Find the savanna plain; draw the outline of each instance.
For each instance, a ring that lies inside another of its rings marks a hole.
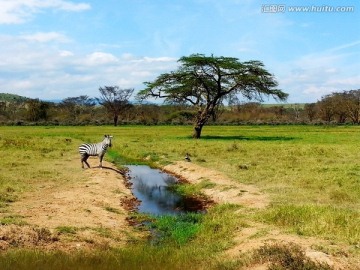
[[[205,126],[201,139],[192,139],[192,126],[120,126],[18,127],[0,127],[0,153],[1,157],[0,188],[0,269],[360,269],[360,126]],[[187,181],[174,189],[185,195],[213,200],[205,213],[192,213],[175,216],[153,217],[137,213],[127,206],[134,199],[124,179],[124,166],[128,164],[146,164],[175,173]],[[113,147],[107,152],[103,169],[97,168],[97,158],[90,159],[91,169],[81,169],[78,146],[84,142],[100,142],[105,134],[113,135]],[[183,161],[187,152],[192,162]]]

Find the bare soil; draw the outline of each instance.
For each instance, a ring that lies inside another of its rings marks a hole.
[[[144,234],[137,232],[128,222],[134,198],[121,172],[113,164],[103,161],[104,169],[96,167],[80,171],[84,176],[84,181],[76,183],[72,182],[61,186],[49,186],[39,187],[34,191],[24,194],[20,200],[12,204],[8,212],[15,216],[20,216],[27,225],[6,225],[0,226],[0,249],[5,250],[12,247],[25,247],[67,251],[85,249],[117,247],[122,246],[138,237],[144,237]],[[349,254],[344,247],[318,239],[301,237],[285,233],[268,225],[249,222],[247,227],[239,230],[234,237],[234,246],[223,255],[235,258],[245,253],[249,254],[265,244],[280,243],[294,243],[299,245],[306,251],[306,255],[316,261],[324,262],[337,269],[359,269],[360,262],[349,258]],[[255,186],[239,183],[216,171],[207,169],[193,163],[184,161],[165,166],[164,170],[181,177],[191,183],[197,183],[206,180],[214,184],[209,188],[204,189],[204,193],[217,203],[229,203],[242,205],[239,211],[250,211],[267,207],[270,202],[270,198]],[[336,251],[333,255],[316,249],[322,245]],[[252,269],[266,269],[267,265],[257,265]],[[89,163],[97,164],[97,161],[89,159]]]
[[[101,248],[105,248],[123,245],[129,241],[129,234],[133,237],[136,233],[128,223],[129,209],[128,205],[133,199],[131,192],[127,187],[121,172],[112,164],[104,161],[102,169],[95,167],[81,171],[84,181],[57,186],[47,186],[39,187],[34,191],[24,194],[20,200],[12,204],[9,211],[13,216],[19,216],[27,225],[14,225],[0,226],[0,248],[5,249],[13,246],[20,247],[35,247],[49,249],[63,250]],[[94,159],[89,162],[94,164],[98,161]]]

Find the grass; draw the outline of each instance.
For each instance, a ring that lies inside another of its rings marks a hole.
[[[208,168],[218,170],[236,181],[256,185],[269,195],[272,203],[266,210],[243,211],[241,216],[235,206],[228,205],[215,207],[201,220],[182,227],[182,222],[168,218],[155,225],[165,229],[166,238],[161,241],[167,244],[151,246],[145,243],[131,245],[122,250],[95,254],[76,254],[62,259],[70,265],[86,265],[89,261],[90,268],[69,268],[76,269],[114,269],[120,264],[126,269],[148,265],[163,269],[169,264],[175,269],[187,266],[191,269],[202,268],[217,269],[236,269],[241,263],[227,262],[219,258],[220,252],[232,245],[232,235],[249,221],[268,223],[280,229],[302,236],[309,236],[331,240],[355,248],[360,245],[359,219],[360,199],[359,126],[206,126],[203,131],[203,139],[195,140],[191,138],[192,127],[184,126],[146,126],[91,127],[0,127],[0,153],[3,158],[0,174],[0,219],[8,224],[17,223],[22,219],[12,215],[10,206],[15,201],[21,199],[22,194],[43,186],[55,187],[75,181],[83,181],[79,175],[80,165],[70,163],[78,155],[77,148],[82,142],[99,142],[105,133],[114,135],[113,146],[104,158],[122,165],[130,163],[144,163],[160,166],[179,160],[183,160],[186,153],[190,153],[192,162]],[[58,266],[52,269],[67,269],[51,253],[43,254],[38,252],[12,251],[7,255],[1,254],[0,261],[10,263],[5,265],[25,264],[30,261],[37,262],[36,258],[42,258],[45,270],[47,263]],[[197,193],[206,188],[211,187],[215,184],[205,179],[200,184],[184,188],[184,193]],[[95,267],[99,261],[109,263],[99,268]],[[87,256],[87,262],[80,263],[82,256]],[[3,269],[27,269],[22,266]],[[24,259],[15,261],[16,256]],[[112,213],[115,209],[106,209]],[[189,225],[189,231],[185,229]]]
[[[78,228],[71,226],[60,226],[56,228],[56,230],[58,233],[65,234],[76,234],[78,230]]]
[[[203,215],[194,213],[181,214],[183,215],[175,216],[167,215],[156,218],[154,220],[151,224],[151,228],[155,230],[153,238],[155,239],[151,242],[164,245],[165,244],[174,244],[178,246],[181,246],[185,244],[199,232]]]
[[[23,216],[15,215],[4,215],[4,216],[0,218],[0,225],[7,225],[11,224],[18,225],[24,225],[28,224],[24,221],[23,220]]]
[[[299,235],[310,236],[318,236],[339,241],[345,241],[349,244],[358,245],[360,237],[360,228],[358,225],[360,222],[360,215],[359,211],[352,209],[339,209],[338,207],[330,206],[304,205],[288,205],[276,206],[269,209],[260,214],[260,220],[266,222],[278,225],[278,226],[287,228]]]
[[[174,250],[169,248],[165,248],[143,247],[137,246],[122,250],[90,252],[79,252],[72,254],[68,254],[60,252],[50,252],[46,253],[38,251],[31,251],[21,250],[8,252],[5,257],[4,254],[0,254],[0,260],[2,263],[2,270],[10,270],[15,269],[19,270],[38,269],[54,269],[65,270],[69,269],[80,270],[96,270],[100,269],[107,270],[122,269],[126,270],[139,269],[165,269],[198,269],[204,265],[199,259],[194,250],[193,254],[188,251],[174,252]],[[158,256],[165,252],[168,256]]]
[[[107,206],[105,208],[106,211],[117,214],[119,214],[122,212],[118,209],[113,207]]]
[[[209,179],[202,179],[199,183],[195,184],[189,184],[185,183],[181,184],[175,184],[170,186],[169,188],[178,194],[182,196],[194,197],[194,196],[198,197],[205,196],[202,191],[203,189],[212,188],[216,186],[216,184],[211,182]]]

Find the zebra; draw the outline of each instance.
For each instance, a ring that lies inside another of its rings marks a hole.
[[[79,147],[79,152],[81,156],[81,160],[82,168],[84,168],[84,162],[90,169],[90,166],[87,161],[88,157],[91,156],[98,156],[100,160],[100,164],[99,167],[102,168],[102,161],[105,154],[107,150],[107,148],[112,146],[112,144],[111,139],[114,137],[109,135],[104,135],[104,137],[103,141],[98,143],[92,144],[85,143],[80,146]]]

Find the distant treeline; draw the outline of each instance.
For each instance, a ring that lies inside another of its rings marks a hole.
[[[360,89],[354,90],[337,92],[324,96],[317,103],[264,105],[259,103],[249,102],[220,108],[212,117],[209,124],[230,125],[255,124],[360,124]],[[114,124],[113,113],[107,106],[102,105],[94,99],[87,96],[71,97],[65,99],[58,103],[42,101],[38,99],[30,99],[9,94],[0,94],[0,125],[103,125]],[[187,125],[193,124],[193,119],[196,114],[196,108],[186,105],[130,104],[122,109],[118,116],[118,124],[161,125]]]

